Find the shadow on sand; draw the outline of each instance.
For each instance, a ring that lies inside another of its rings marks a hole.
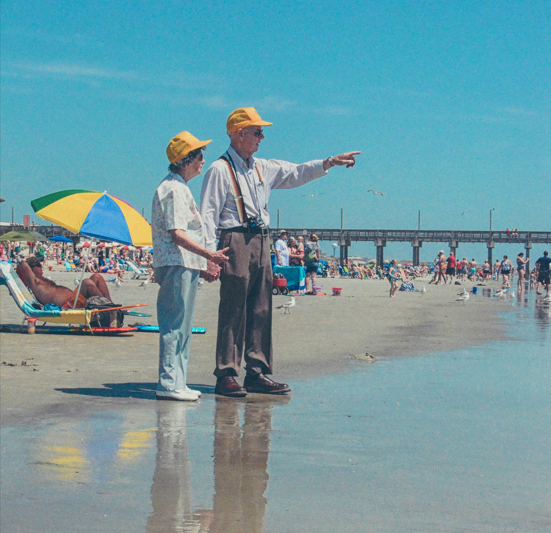
[[[105,383],[102,388],[59,388],[54,390],[68,394],[73,394],[90,396],[105,397],[134,398],[155,400],[156,383],[139,383],[132,382],[128,383]],[[188,386],[194,389],[199,390],[205,394],[214,394],[214,386],[190,384]]]

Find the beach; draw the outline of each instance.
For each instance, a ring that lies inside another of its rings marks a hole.
[[[503,339],[504,329],[498,314],[509,307],[506,300],[473,297],[465,304],[455,301],[463,286],[471,291],[473,283],[443,286],[428,285],[429,278],[415,282],[416,288],[426,287],[426,293],[397,292],[397,298],[388,298],[389,285],[386,280],[371,281],[326,278],[318,280],[326,296],[300,296],[288,315],[275,308],[289,300],[288,296],[273,296],[274,378],[287,382],[324,375],[348,372],[355,361],[366,359],[366,352],[379,360],[417,355],[435,351],[459,349]],[[130,337],[111,337],[41,334],[32,335],[1,332],[1,386],[2,424],[14,424],[60,410],[76,411],[94,407],[99,398],[91,396],[62,394],[63,389],[105,389],[105,384],[141,383],[150,387],[157,381],[158,333],[136,333]],[[206,334],[193,336],[188,382],[208,389],[216,383],[213,375],[218,305],[219,283],[205,284],[199,289],[194,325],[207,328]],[[140,281],[127,280],[117,289],[109,282],[113,302],[125,305],[145,303],[149,306],[136,310],[153,315],[149,317],[125,317],[125,325],[136,323],[156,324],[156,296],[159,286],[151,283],[143,290]],[[6,290],[2,288],[1,325],[16,331],[24,318]],[[78,274],[52,271],[49,275],[58,283],[70,287]],[[333,286],[342,287],[342,296],[331,296]],[[487,282],[485,289],[498,288],[498,282]]]
[[[204,393],[198,402],[167,402],[155,400],[158,335],[146,332],[119,338],[8,333],[3,329],[19,327],[21,315],[2,289],[2,412],[2,504],[0,524],[5,531],[59,533],[116,531],[120,533],[221,532],[401,532],[438,533],[548,530],[550,523],[548,442],[551,413],[549,405],[549,306],[533,293],[495,298],[496,281],[486,284],[464,304],[456,301],[460,286],[426,286],[427,293],[400,293],[390,300],[387,281],[319,280],[324,290],[342,286],[342,296],[300,296],[288,315],[274,308],[275,377],[287,381],[294,391],[286,396],[250,394],[243,400],[214,396],[213,355],[216,338],[217,284],[201,286],[194,325],[207,328],[206,335],[194,335],[188,383]],[[124,283],[112,296],[115,303],[148,303],[152,317],[126,317],[154,324],[156,285],[141,289],[136,281]],[[69,286],[75,275],[52,272],[53,279]],[[288,296],[273,297],[275,308],[288,300]]]

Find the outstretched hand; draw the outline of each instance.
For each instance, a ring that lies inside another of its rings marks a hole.
[[[334,166],[346,166],[346,168],[350,168],[354,166],[356,162],[355,156],[362,154],[360,151],[352,151],[350,152],[344,153],[327,159],[327,166],[326,170]],[[325,161],[324,166],[325,168]]]

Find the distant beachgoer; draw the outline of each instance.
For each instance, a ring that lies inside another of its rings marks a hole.
[[[538,272],[537,283],[537,294],[541,294],[542,285],[545,285],[547,295],[549,295],[551,281],[550,280],[550,270],[551,260],[548,251],[544,251],[543,256],[539,258],[536,262],[536,267]]]
[[[83,280],[80,286],[80,292],[76,289],[72,290],[66,287],[58,285],[50,279],[44,277],[42,263],[35,257],[29,257],[17,266],[16,271],[23,282],[33,293],[38,302],[44,305],[53,304],[63,309],[68,309],[72,308],[78,291],[79,293],[78,301],[75,307],[80,309],[85,307],[86,299],[93,296],[102,296],[112,301],[105,281],[100,274],[94,274],[89,278]]]
[[[306,270],[306,294],[313,294],[313,285],[315,285],[317,280],[317,273],[319,266],[319,261],[321,253],[321,250],[318,243],[318,238],[316,234],[312,233],[308,242],[305,246],[305,251],[304,258]]]
[[[520,252],[517,257],[517,268],[518,276],[517,289],[519,292],[524,290],[524,282],[526,270],[526,265],[529,261],[529,259],[524,259],[524,253]]]
[[[507,255],[503,255],[503,260],[500,265],[500,269],[502,277],[503,286],[507,288],[510,284],[510,279],[512,268],[512,264]]]
[[[450,252],[450,254],[446,261],[447,261],[446,274],[446,285],[448,281],[448,279],[450,284],[452,284],[454,275],[455,275],[456,264],[456,260],[455,256],[453,252]]]
[[[446,269],[446,265],[447,263],[445,254],[443,250],[442,249],[439,253],[438,270],[438,277],[437,284],[440,284],[442,281],[445,285],[447,281],[446,272],[445,274]]]
[[[488,259],[486,259],[482,267],[483,279],[483,280],[487,280],[491,279],[491,266]]]
[[[301,262],[301,266],[304,266],[304,258],[303,260],[304,252],[304,238],[303,236],[299,236],[298,238],[297,249],[297,253],[301,255],[302,257]]]
[[[389,295],[391,298],[395,298],[395,294],[398,288],[398,281],[401,280],[403,281],[403,273],[399,270],[397,260],[393,259],[390,264],[390,268],[388,274],[388,279],[390,283],[390,290]]]
[[[494,281],[498,281],[500,272],[500,266],[501,264],[499,260],[497,258],[496,261],[493,266],[493,277]]]
[[[287,242],[288,235],[286,231],[282,230],[279,235],[279,237],[275,245],[275,250],[277,258],[277,262],[279,266],[283,266],[285,267],[289,266],[289,252]]]
[[[302,262],[303,252],[298,254],[297,242],[294,237],[290,237],[288,242],[289,258],[289,266],[301,266]]]
[[[477,263],[475,259],[473,257],[470,263],[470,274],[468,277],[469,280],[474,281],[476,280],[477,267]]]

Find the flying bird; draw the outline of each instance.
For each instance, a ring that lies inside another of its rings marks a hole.
[[[300,196],[305,197],[312,197],[312,198],[323,194],[325,193],[318,193],[316,194],[304,194]]]
[[[371,189],[366,192],[371,192],[375,195],[380,194],[381,196],[385,196],[384,195],[382,192],[373,190],[374,189]]]
[[[291,297],[291,300],[282,305],[277,307],[277,309],[284,309],[284,314],[290,314],[290,308],[294,307],[296,301],[294,297]]]
[[[460,214],[463,215],[468,212],[469,212],[469,210],[465,210]]]

